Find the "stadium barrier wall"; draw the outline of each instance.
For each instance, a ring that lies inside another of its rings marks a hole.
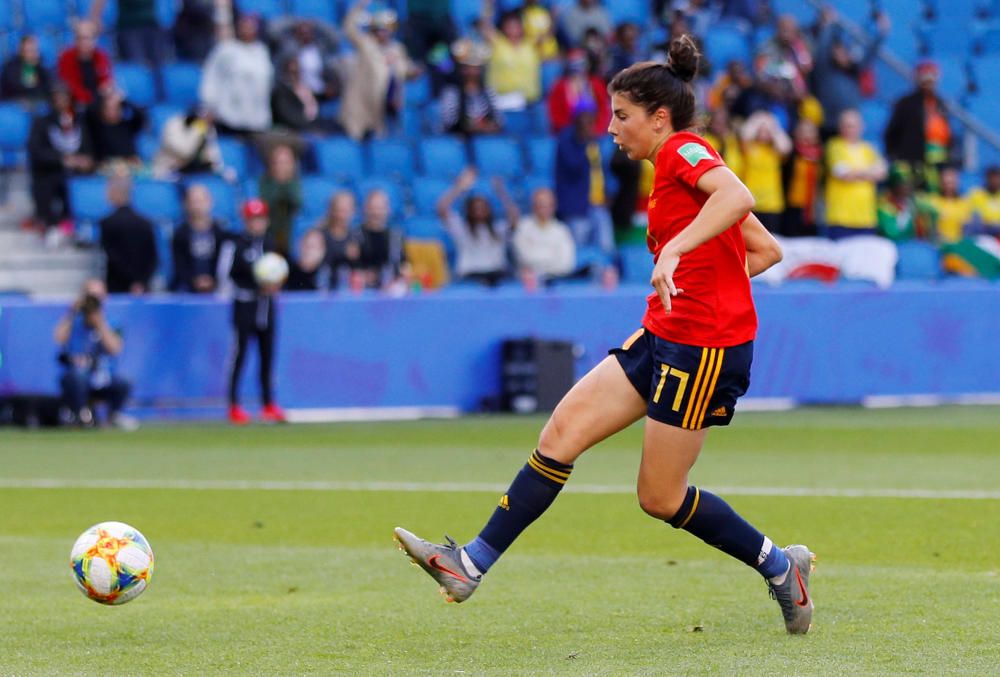
[[[283,294],[280,301],[275,381],[278,400],[288,408],[393,407],[453,407],[473,412],[500,390],[500,343],[503,338],[527,336],[573,341],[583,349],[576,368],[581,374],[634,332],[643,313],[645,288],[623,288],[613,291],[569,289],[531,294],[516,290],[443,292],[406,297]],[[1000,286],[963,289],[920,284],[879,289],[761,289],[755,293],[761,322],[748,397],[760,402],[857,403],[869,398],[934,396],[951,399],[1000,393]],[[165,414],[216,411],[225,404],[228,359],[231,353],[230,303],[216,298],[168,296],[143,299],[125,297],[109,300],[107,317],[124,332],[126,346],[119,369],[134,382],[133,405]],[[57,391],[58,370],[52,329],[67,305],[15,300],[0,303],[0,393]],[[247,364],[243,379],[244,402],[257,403],[256,355]]]

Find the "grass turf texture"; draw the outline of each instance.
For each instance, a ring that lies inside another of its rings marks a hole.
[[[20,480],[229,480],[468,482],[505,484],[525,461],[542,422],[536,418],[467,419],[461,421],[236,429],[221,427],[149,427],[137,433],[0,433],[0,562],[1,674],[411,673],[524,674],[995,674],[1000,628],[1000,500],[732,495],[731,503],[779,543],[804,541],[820,555],[813,590],[817,605],[813,632],[802,638],[785,636],[779,612],[758,575],[691,537],[644,516],[628,493],[588,494],[566,492],[508,553],[469,603],[445,606],[430,579],[395,550],[390,531],[397,523],[432,539],[446,531],[463,541],[476,533],[498,497],[484,492],[12,488]],[[693,479],[704,486],[1000,491],[999,421],[993,408],[949,408],[929,410],[813,410],[776,414],[742,414],[732,428],[713,431]],[[88,525],[108,519],[130,522],[149,538],[158,559],[150,589],[138,600],[117,609],[85,600],[69,579],[68,552],[73,541]],[[642,428],[634,427],[589,453],[577,464],[573,484],[624,487],[634,482]]]

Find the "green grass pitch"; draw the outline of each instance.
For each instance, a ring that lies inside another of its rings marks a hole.
[[[643,516],[632,493],[642,431],[636,426],[585,455],[556,505],[513,546],[467,604],[446,605],[433,582],[395,549],[390,530],[400,524],[428,538],[471,538],[493,509],[499,492],[528,457],[542,421],[536,418],[468,418],[463,420],[233,429],[221,426],[150,426],[134,434],[0,431],[0,675],[80,674],[526,674],[692,675],[697,674],[996,674],[1000,643],[1000,422],[996,409],[974,407],[900,410],[823,409],[739,415],[731,428],[713,430],[692,479],[702,486],[720,488],[736,508],[779,543],[806,542],[817,554],[814,630],[807,636],[789,637],[758,575],[690,536]],[[84,599],[71,581],[67,555],[76,536],[92,523],[119,519],[142,529],[154,548],[157,568],[148,591],[133,603],[109,609]]]

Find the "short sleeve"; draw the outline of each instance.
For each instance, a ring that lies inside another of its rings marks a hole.
[[[705,140],[693,135],[687,135],[674,144],[668,144],[658,156],[658,164],[665,175],[674,177],[684,184],[690,187],[695,187],[701,176],[711,169],[726,165],[718,154]]]

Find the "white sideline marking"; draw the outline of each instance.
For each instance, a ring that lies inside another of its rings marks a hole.
[[[459,482],[321,481],[270,480],[114,479],[0,478],[0,488],[19,489],[132,489],[201,490],[308,491],[423,492],[441,492],[503,493],[509,485],[504,484]],[[1000,490],[942,490],[877,488],[871,489],[849,488],[771,487],[745,487],[704,487],[720,494],[739,496],[866,498],[902,498],[936,500],[1000,500]],[[590,494],[632,494],[636,491],[632,485],[568,484],[565,490],[571,493]]]

